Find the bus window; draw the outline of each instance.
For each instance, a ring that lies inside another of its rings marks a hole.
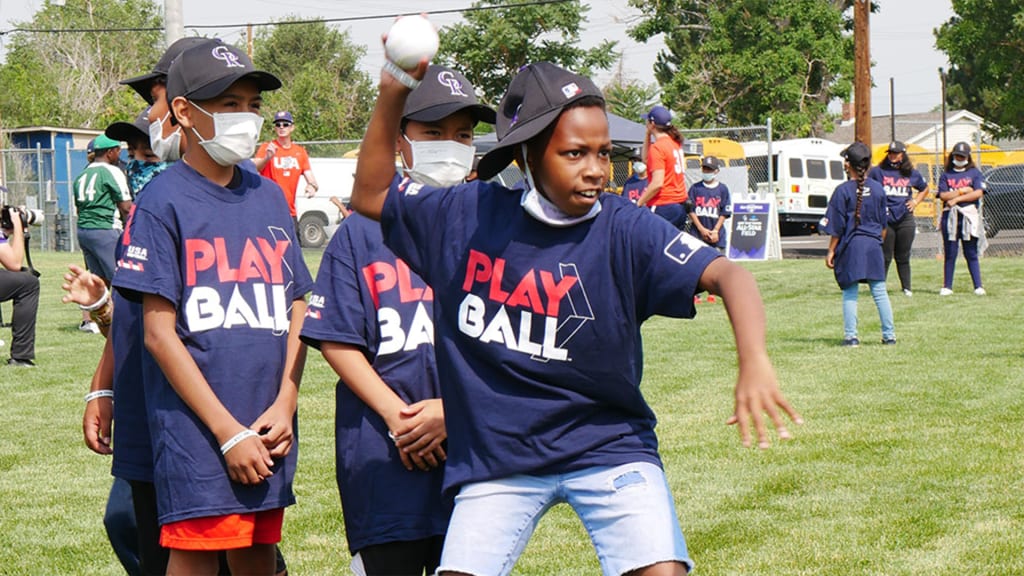
[[[789,176],[793,178],[803,178],[803,169],[802,160],[799,158],[791,158],[789,161]]]
[[[841,181],[846,180],[845,172],[843,166],[843,162],[836,160],[834,160],[829,162],[830,168],[830,174],[832,180],[837,180]]]
[[[826,179],[827,175],[825,165],[825,161],[818,159],[807,159],[807,177],[817,179]]]
[[[741,167],[747,165],[746,158],[735,158],[728,161],[728,165],[731,167]]]
[[[766,156],[753,156],[747,158],[748,171],[748,175],[751,181],[755,183],[766,183],[768,180],[768,169]]]
[[[701,165],[701,159],[693,157],[686,157],[686,169],[700,169]]]

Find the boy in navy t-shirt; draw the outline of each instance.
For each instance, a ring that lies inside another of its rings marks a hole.
[[[722,163],[714,156],[705,156],[701,163],[701,180],[691,186],[685,206],[691,225],[688,229],[694,236],[704,241],[708,245],[724,251],[727,243],[727,236],[723,228],[726,219],[731,216],[731,202],[730,193],[727,186],[717,178]]]
[[[338,375],[336,418],[337,478],[354,573],[370,575],[435,573],[451,511],[451,497],[442,497],[445,427],[435,360],[431,288],[384,244],[379,223],[355,213],[345,220],[325,251],[302,331],[302,340],[319,349]],[[460,74],[448,68],[431,65],[422,84],[407,98],[402,117],[402,133],[395,145],[412,180],[449,186],[463,182],[472,167],[474,126],[480,121],[494,124],[495,111],[477,103],[473,86]]]
[[[210,573],[217,571],[218,551],[226,550],[231,573],[273,573],[275,545],[279,540],[284,507],[294,503],[291,485],[295,467],[295,407],[305,350],[297,338],[305,310],[303,295],[313,284],[296,242],[282,194],[273,183],[235,165],[252,157],[260,127],[260,92],[281,87],[278,78],[255,69],[247,57],[235,47],[212,41],[186,50],[170,65],[166,93],[177,122],[191,135],[184,158],[154,180],[135,208],[115,286],[128,297],[142,300],[146,346],[163,373],[144,380],[154,449],[154,473],[162,545],[171,549],[167,572]]]
[[[653,314],[692,318],[694,293],[705,289],[724,296],[736,336],[740,368],[732,423],[738,423],[744,444],[749,444],[752,418],[760,447],[770,444],[763,411],[768,411],[781,437],[788,436],[780,413],[799,419],[780,392],[765,346],[764,311],[752,275],[652,213],[636,209],[619,195],[603,194],[612,148],[602,94],[590,80],[545,62],[521,68],[498,108],[497,145],[479,162],[479,180],[453,187],[428,187],[394,175],[393,154],[401,117],[398,111],[427,66],[423,63],[409,72],[386,63],[374,112],[361,148],[352,201],[355,210],[381,220],[385,243],[434,289],[435,346],[449,441],[444,488],[456,501],[438,573],[508,574],[541,516],[558,501],[571,504],[591,536],[605,573],[685,572],[691,565],[658,453],[654,415],[639,390],[642,363],[640,325]],[[486,181],[508,165],[514,157],[527,175],[525,190],[514,191]]]

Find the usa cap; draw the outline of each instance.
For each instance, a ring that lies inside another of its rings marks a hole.
[[[665,126],[671,126],[672,114],[668,109],[660,105],[656,105],[646,114],[642,115],[641,118],[646,121],[653,121],[655,125],[664,127]]]
[[[279,111],[275,113],[273,120],[275,122],[281,121],[285,121],[290,123],[294,123],[293,117],[290,111]]]
[[[403,112],[403,119],[421,122],[436,122],[456,112],[468,109],[476,121],[491,124],[496,122],[496,114],[494,110],[478,102],[473,85],[460,73],[449,68],[437,65],[430,65],[418,87],[409,94]]]
[[[255,81],[260,91],[276,90],[281,87],[281,81],[275,76],[265,71],[257,70],[247,55],[238,48],[216,40],[211,42],[203,43],[184,50],[172,63],[167,75],[167,99],[169,103],[179,96],[195,101],[209,100],[220,95],[239,79],[249,78]]]
[[[166,78],[173,60],[185,50],[200,44],[214,41],[214,39],[198,37],[185,37],[177,40],[168,47],[152,70],[146,74],[119,81],[120,84],[129,86],[133,89],[148,103],[152,105],[154,103],[151,93],[152,85],[161,78]]]
[[[478,167],[478,177],[483,180],[491,178],[510,164],[514,155],[515,146],[526,142],[538,135],[552,123],[569,104],[586,97],[596,97],[604,100],[602,93],[590,79],[568,71],[550,62],[540,62],[524,66],[511,82],[499,106],[496,124],[497,145],[482,158]]]
[[[853,143],[843,150],[840,155],[848,161],[851,166],[858,167],[870,162],[871,153],[867,146],[863,143],[858,141]]]
[[[138,114],[133,123],[123,122],[123,121],[113,123],[107,127],[104,133],[107,137],[117,140],[129,142],[139,138],[144,138],[148,144],[150,139],[149,130],[150,122],[148,118],[151,107],[146,107],[143,111]]]
[[[970,145],[965,142],[957,142],[954,146],[952,150],[952,155],[961,155],[966,157],[970,157],[971,149]]]

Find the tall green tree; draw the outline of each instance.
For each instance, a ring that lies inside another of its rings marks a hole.
[[[947,104],[954,108],[967,109],[998,125],[993,131],[1002,136],[1024,136],[1024,0],[954,0],[952,4],[955,15],[936,31],[937,47],[946,53],[951,64],[947,84]]]
[[[473,4],[473,8],[489,8],[464,13],[465,22],[442,28],[440,32],[440,49],[435,60],[459,70],[473,83],[484,102],[496,106],[513,77],[523,65],[538,61],[549,61],[588,77],[595,71],[609,69],[619,55],[614,50],[616,42],[605,40],[592,49],[580,48],[580,32],[590,8],[579,1],[542,5],[518,6],[506,0],[481,0]]]
[[[853,0],[659,0],[628,0],[644,16],[628,32],[639,42],[664,33],[666,46],[653,63],[656,78],[662,87],[664,104],[677,112],[680,126],[711,127],[726,125],[762,124],[771,116],[776,133],[783,137],[821,135],[830,130],[835,120],[827,105],[836,98],[847,98],[852,90],[853,66],[853,39],[848,33],[851,16],[843,16]]]
[[[297,24],[298,17],[290,16],[271,27],[262,29],[256,36],[253,60],[257,67],[277,75],[283,81],[282,89],[264,94],[264,107],[272,113],[277,110],[290,110],[295,117],[297,128],[292,138],[300,140],[358,139],[363,135],[372,107],[373,85],[369,76],[358,69],[359,60],[365,53],[365,48],[352,43],[347,31],[339,31],[322,22]],[[267,140],[273,136],[269,121],[264,128],[264,136]]]
[[[30,22],[17,23],[17,27],[34,30],[72,30],[68,32],[18,32],[11,35],[5,62],[0,67],[0,111],[6,127],[41,125],[69,126],[102,129],[114,121],[134,118],[144,104],[132,91],[118,84],[120,80],[151,70],[161,53],[162,19],[159,7],[150,0],[66,0],[61,4],[47,1]],[[153,31],[111,32],[79,32],[107,28],[157,28]]]
[[[647,84],[618,75],[602,88],[607,104],[608,111],[638,123],[642,114],[648,113],[651,107],[659,102],[659,90],[657,84]]]

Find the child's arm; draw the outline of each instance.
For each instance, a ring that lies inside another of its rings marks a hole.
[[[378,96],[367,130],[361,143],[351,199],[351,205],[354,210],[375,220],[379,220],[387,193],[395,173],[395,147],[399,132],[402,111],[411,89],[398,81],[389,72],[382,72]],[[415,70],[407,71],[410,76],[417,80],[424,78],[428,62],[425,58]]]
[[[284,368],[278,394],[273,404],[256,419],[251,428],[259,432],[264,445],[268,450],[271,457],[277,458],[286,456],[293,444],[294,438],[293,420],[297,406],[298,393],[305,364],[307,347],[299,338],[306,311],[306,303],[303,297],[293,300],[292,305]]]
[[[147,349],[157,362],[174,390],[214,435],[219,445],[223,446],[247,428],[236,420],[215,395],[192,357],[176,334],[176,311],[172,303],[165,298],[152,294],[145,294],[143,302],[144,342]],[[243,484],[257,484],[272,474],[270,467],[274,462],[258,437],[249,437],[242,440],[229,449],[224,455],[231,480]]]
[[[411,409],[379,376],[368,361],[360,348],[343,343],[323,342],[320,347],[324,357],[339,376],[354,393],[383,419],[395,441],[403,465],[411,471],[414,466],[423,470],[437,467],[446,457],[440,443],[446,438],[442,412],[437,411],[424,411],[420,408]],[[420,443],[415,449],[410,445]]]
[[[106,455],[112,454],[111,444],[111,430],[113,398],[112,394],[113,380],[113,353],[111,341],[107,339],[99,362],[93,375],[82,423],[85,444],[93,451],[99,454]],[[109,391],[110,395],[93,394],[101,391]]]
[[[802,424],[802,418],[790,405],[780,391],[774,370],[766,348],[765,312],[756,282],[748,270],[723,258],[717,258],[706,268],[700,279],[699,288],[723,297],[734,332],[737,349],[739,373],[735,389],[735,413],[728,419],[727,424],[737,424],[744,446],[751,446],[750,419],[754,424],[760,449],[770,447],[766,425],[762,412],[767,412],[774,424],[780,438],[787,439],[790,435],[777,408],[782,408],[795,423]]]
[[[836,236],[831,236],[830,238],[829,245],[826,257],[826,266],[830,269],[834,269],[835,263],[835,250],[838,245],[840,238]]]

